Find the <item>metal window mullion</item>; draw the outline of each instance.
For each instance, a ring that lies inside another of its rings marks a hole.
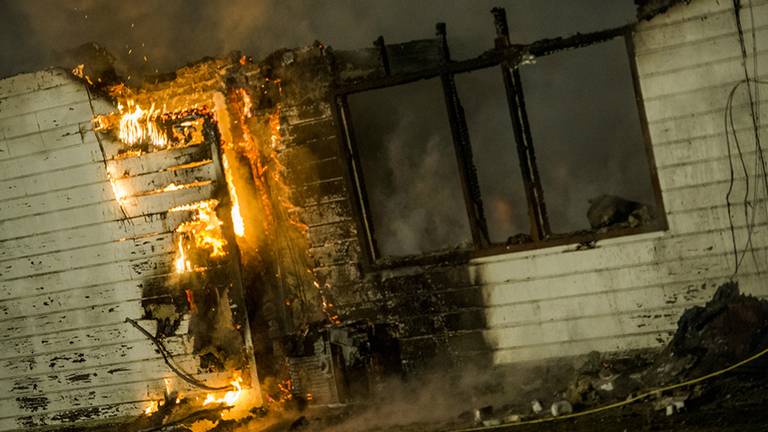
[[[525,104],[524,92],[520,75],[518,68],[514,68],[512,73],[518,100],[517,104],[519,111],[519,117],[521,121],[523,136],[525,140],[526,157],[526,162],[529,167],[529,173],[537,209],[537,214],[539,229],[543,238],[549,237],[551,232],[543,190],[541,183],[535,156],[535,150],[533,142]]]
[[[474,164],[472,150],[464,111],[459,98],[455,83],[454,75],[450,72],[447,66],[450,60],[444,23],[437,23],[437,34],[441,39],[441,54],[443,69],[440,76],[445,100],[455,153],[459,170],[459,175],[473,242],[476,248],[486,248],[490,243],[476,168]]]
[[[502,73],[515,140],[528,208],[529,224],[530,231],[533,241],[540,241],[546,239],[550,233],[550,229],[535,157],[529,123],[527,117],[517,60],[513,63],[509,59],[501,63]],[[505,49],[510,47],[508,24],[505,9],[495,7],[492,11],[496,34],[495,45],[496,49]]]

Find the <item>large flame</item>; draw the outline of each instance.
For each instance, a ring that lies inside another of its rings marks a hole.
[[[175,261],[176,273],[185,273],[193,270],[192,269],[191,262],[187,259],[182,240],[184,239],[180,236],[178,242],[178,247],[177,256]]]
[[[234,406],[239,398],[242,392],[241,378],[238,377],[230,383],[234,388],[234,390],[227,391],[221,398],[217,398],[211,393],[207,394],[206,398],[203,403],[203,405],[206,405],[214,403],[224,404],[228,406]]]
[[[142,109],[140,105],[136,104],[132,101],[128,100],[125,106],[119,102],[117,107],[120,113],[118,135],[121,141],[129,145],[134,145],[147,142],[157,147],[165,147],[168,143],[168,137],[159,129],[156,120],[161,111],[155,110],[154,104],[147,110]]]
[[[231,200],[231,215],[234,233],[239,237],[245,236],[245,229],[244,222],[240,210],[239,201],[236,189],[235,188],[233,175],[226,155],[222,154],[222,160],[225,176],[229,191]]]
[[[176,230],[179,235],[177,256],[175,262],[176,272],[183,273],[197,270],[190,261],[186,252],[190,246],[209,251],[209,257],[214,258],[222,257],[226,255],[225,247],[227,243],[223,236],[221,227],[223,223],[218,217],[215,210],[218,202],[215,198],[170,209],[169,212],[184,211],[194,211],[192,219],[179,225]]]
[[[151,401],[150,401],[149,405],[146,408],[144,412],[146,415],[150,415],[158,411],[159,407],[159,402],[155,400]]]

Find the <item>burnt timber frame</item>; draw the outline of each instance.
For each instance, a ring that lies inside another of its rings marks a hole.
[[[382,36],[373,43],[378,58],[376,71],[361,78],[343,79],[339,72],[338,59],[330,58],[332,76],[331,101],[341,140],[341,150],[345,160],[347,186],[355,198],[351,204],[357,220],[359,238],[364,247],[367,260],[366,266],[372,269],[408,265],[420,265],[451,261],[462,261],[468,258],[568,244],[581,244],[603,239],[663,230],[668,228],[643,102],[632,40],[633,24],[569,37],[540,40],[527,45],[511,44],[505,10],[495,7],[492,12],[496,34],[493,48],[474,58],[460,61],[451,61],[445,23],[436,24],[437,39],[431,41],[438,52],[437,62],[427,58],[413,69],[396,70],[393,66],[392,51],[405,45],[386,45]],[[641,227],[616,229],[605,232],[583,231],[574,233],[556,234],[551,231],[535,156],[534,147],[525,107],[525,101],[519,66],[528,59],[608,41],[621,36],[625,41],[636,104],[645,144],[652,187],[654,191],[656,216],[653,224]],[[473,249],[442,251],[406,257],[382,257],[377,246],[364,179],[350,119],[348,95],[396,86],[439,77],[441,80],[473,244]],[[528,208],[531,241],[518,244],[492,243],[489,237],[466,120],[454,79],[455,75],[499,66],[504,84]]]

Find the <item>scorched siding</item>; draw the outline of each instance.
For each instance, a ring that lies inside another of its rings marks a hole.
[[[164,377],[172,379],[176,390],[193,391],[174,377],[150,340],[124,321],[126,317],[136,319],[154,335],[158,321],[145,319],[149,288],[163,286],[174,269],[174,229],[190,215],[185,212],[167,212],[169,208],[211,197],[219,179],[214,162],[182,170],[167,168],[212,157],[208,144],[126,158],[114,158],[120,144],[102,140],[103,152],[92,127],[93,116],[115,110],[111,104],[90,97],[84,86],[62,69],[19,75],[0,82],[0,430],[97,420],[141,414],[150,400],[162,399],[165,389]],[[180,367],[190,371],[198,371],[199,359],[193,355],[185,317],[172,337],[163,338]],[[143,195],[173,183],[182,184],[203,181],[200,187]],[[224,378],[223,374],[201,374],[203,381]],[[128,191],[119,204],[114,193]]]
[[[661,346],[675,328],[677,319],[685,308],[708,301],[717,285],[733,273],[733,254],[725,198],[729,186],[730,172],[723,123],[725,105],[730,89],[744,77],[732,3],[713,0],[701,0],[673,7],[669,12],[637,25],[634,34],[637,64],[651,141],[669,225],[668,231],[597,242],[595,249],[579,250],[570,246],[477,259],[470,264],[473,277],[480,280],[488,329],[481,332],[492,350],[494,363],[501,364],[580,354],[594,350],[615,351]],[[745,160],[750,168],[754,162],[754,135],[744,94],[734,101],[734,117],[738,133],[746,147]],[[768,296],[768,290],[759,278],[749,255],[738,277],[744,291],[760,296]],[[768,46],[768,1],[753,1],[759,50]],[[766,262],[765,216],[759,216],[752,240],[760,261]],[[751,53],[749,6],[745,4],[741,14],[747,36],[747,51]],[[744,177],[737,171],[733,197],[743,197]],[[742,245],[746,231],[742,218],[736,218],[736,235]],[[759,70],[768,68],[768,56],[758,54]],[[766,124],[768,114],[763,109],[761,121]]]

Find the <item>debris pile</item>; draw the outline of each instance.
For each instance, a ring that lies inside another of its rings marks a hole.
[[[767,382],[763,367],[768,361],[768,355],[751,364],[753,371],[747,365],[708,381],[701,381],[697,378],[723,370],[768,348],[768,301],[741,294],[737,282],[727,282],[719,287],[711,300],[702,306],[695,306],[686,310],[679,320],[677,329],[668,345],[656,355],[645,352],[622,358],[606,358],[596,351],[583,357],[565,391],[541,390],[541,398],[516,404],[518,411],[514,413],[488,406],[475,410],[472,420],[475,425],[493,426],[530,420],[544,419],[582,412],[612,404],[627,406],[629,402],[639,402],[631,407],[631,412],[661,412],[668,416],[713,405],[720,406],[726,392],[730,403],[743,399],[751,402],[755,395],[751,393],[747,394],[749,389],[764,389]]]
[[[737,283],[729,282],[719,287],[711,300],[705,306],[696,306],[685,311],[678,322],[678,329],[659,359],[661,364],[673,362],[677,359],[686,359],[689,366],[677,374],[687,378],[691,378],[715,371],[744,359],[768,346],[768,302],[751,296],[741,294]]]
[[[590,200],[589,201],[590,206],[587,212],[587,217],[592,229],[597,230],[632,227],[647,226],[653,221],[654,217],[652,210],[648,205],[625,199],[617,196],[604,194]]]

